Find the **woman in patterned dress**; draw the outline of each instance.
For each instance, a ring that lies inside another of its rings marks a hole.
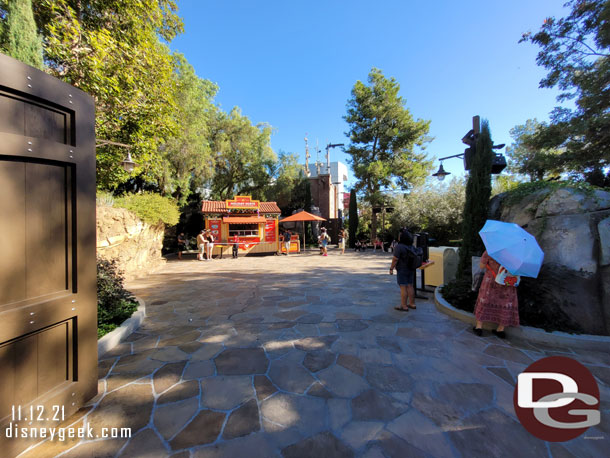
[[[497,329],[492,331],[497,336],[501,338],[505,338],[504,328],[507,326],[519,326],[518,302],[516,286],[501,285],[495,282],[495,277],[498,272],[500,265],[488,255],[486,250],[482,256],[480,262],[480,267],[486,271],[480,288],[475,308],[476,327],[472,330],[480,337],[482,334],[482,322],[490,322],[498,324]]]

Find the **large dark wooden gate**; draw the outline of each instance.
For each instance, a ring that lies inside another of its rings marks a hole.
[[[7,426],[32,427],[56,426],[61,418],[72,414],[97,393],[97,366],[95,230],[95,163],[94,104],[90,96],[40,71],[0,54],[0,448],[2,456],[13,456],[34,442],[7,437]]]

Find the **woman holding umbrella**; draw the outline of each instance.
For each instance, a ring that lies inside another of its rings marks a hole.
[[[518,302],[516,286],[504,285],[498,284],[495,279],[500,269],[500,265],[488,255],[486,250],[481,257],[480,268],[485,270],[485,274],[480,289],[475,308],[476,325],[473,332],[479,336],[482,336],[482,322],[490,322],[498,324],[497,329],[492,331],[497,336],[501,338],[505,338],[504,328],[507,326],[519,326]]]
[[[519,276],[537,277],[544,258],[544,254],[533,236],[516,224],[492,220],[488,220],[479,233],[486,247],[480,262],[480,266],[485,272],[475,307],[476,326],[473,330],[475,334],[482,336],[482,322],[492,322],[498,325],[496,330],[492,331],[498,337],[505,338],[505,326],[519,326],[518,301],[516,287],[519,281]]]

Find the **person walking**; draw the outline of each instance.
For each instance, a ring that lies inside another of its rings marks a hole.
[[[411,309],[416,309],[415,300],[415,295],[413,283],[415,278],[415,269],[412,269],[408,260],[416,255],[414,246],[412,246],[413,238],[409,232],[404,231],[400,233],[398,243],[394,249],[393,256],[389,272],[391,276],[396,268],[397,278],[397,282],[399,286],[401,294],[401,303],[400,307],[394,307],[395,310],[407,312]]]
[[[206,230],[206,239],[208,243],[207,242],[206,249],[206,256],[207,260],[212,260],[213,249],[215,240],[214,236],[210,230],[208,230],[210,229]]]
[[[286,229],[283,234],[283,240],[286,252],[285,255],[289,255],[292,234],[290,230]]]
[[[343,255],[345,251],[345,249],[347,234],[345,230],[345,228],[341,228],[339,232],[339,247],[341,250],[341,254]]]
[[[186,240],[184,232],[182,232],[178,235],[177,239],[178,249],[178,259],[181,260],[183,251],[185,251],[186,244]]]
[[[205,253],[206,253],[206,249],[207,241],[205,237],[205,230],[201,230],[199,234],[197,236],[197,242],[198,252],[197,259],[198,261],[202,261]]]
[[[495,280],[501,268],[500,264],[490,257],[486,250],[482,256],[480,262],[480,268],[485,270],[485,274],[482,281],[475,307],[475,312],[476,324],[472,331],[478,336],[482,336],[482,326],[483,322],[489,322],[497,324],[497,329],[491,332],[501,339],[506,337],[504,330],[506,326],[519,326],[518,301],[516,286],[510,284],[500,284]]]

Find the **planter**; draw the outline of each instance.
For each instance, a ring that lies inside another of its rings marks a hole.
[[[125,338],[137,329],[138,329],[146,315],[146,309],[145,302],[140,298],[136,297],[139,305],[136,311],[118,327],[98,340],[98,358],[102,356],[120,343]]]
[[[556,331],[552,332],[548,332],[538,328],[523,326],[518,327],[508,327],[504,329],[509,338],[517,340],[521,340],[533,343],[539,343],[551,345],[564,346],[571,348],[600,351],[607,352],[610,347],[610,337],[584,334],[572,334]],[[440,293],[440,288],[444,285],[441,285],[435,289],[434,296],[436,308],[443,313],[473,326],[476,321],[473,314],[456,308],[447,302]],[[484,323],[483,329],[495,329],[495,325]]]

